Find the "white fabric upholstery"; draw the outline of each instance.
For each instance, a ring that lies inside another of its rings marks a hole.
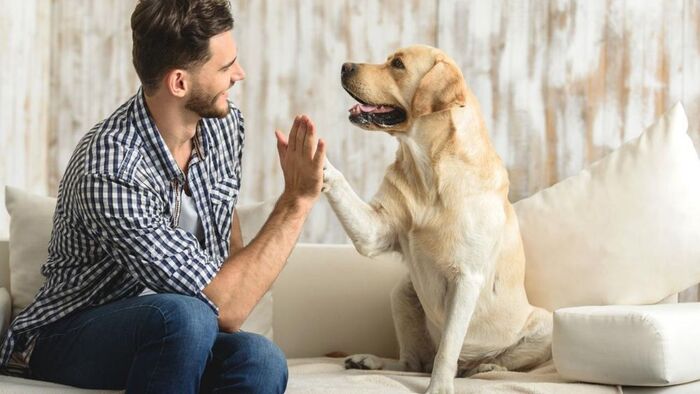
[[[289,358],[322,356],[330,352],[339,351],[350,353],[372,353],[382,356],[398,358],[398,348],[394,331],[390,305],[390,292],[406,270],[394,254],[369,259],[358,254],[352,245],[330,245],[298,244],[288,260],[287,265],[273,286],[274,302],[274,321],[275,341]]]
[[[122,390],[98,390],[82,389],[69,386],[56,384],[43,381],[26,379],[0,375],[0,393],[5,394],[120,394],[125,392]]]
[[[700,163],[692,142],[687,133],[687,118],[681,105],[677,104],[643,134],[580,173],[515,204],[526,254],[526,289],[531,303],[552,310],[567,306],[621,304],[653,304],[700,281]]]
[[[276,200],[272,199],[267,201],[242,204],[237,205],[235,209],[240,221],[242,236],[244,244],[247,245],[255,237],[266,221],[274,208]]]
[[[554,312],[553,359],[559,373],[566,378],[590,382],[643,386],[660,386],[684,383],[700,379],[700,369],[697,364],[700,359],[700,336],[697,331],[700,326],[700,303],[683,303],[677,304],[624,306],[620,305],[562,308]]]
[[[430,379],[429,374],[410,372],[352,370],[345,370],[341,359],[319,358],[289,359],[289,382],[286,394],[342,394],[375,393],[387,394],[402,393],[424,393],[428,386]],[[455,394],[503,394],[507,393],[568,394],[615,394],[620,393],[617,386],[607,386],[574,382],[561,378],[556,372],[552,364],[548,363],[528,373],[512,372],[494,372],[482,373],[469,378],[455,378]]]
[[[48,245],[52,228],[53,213],[56,205],[56,199],[32,194],[19,189],[7,186],[5,192],[5,204],[11,219],[10,224],[10,277],[12,297],[12,316],[14,317],[30,303],[43,283],[44,278],[40,271],[41,267],[46,261],[48,254]]]

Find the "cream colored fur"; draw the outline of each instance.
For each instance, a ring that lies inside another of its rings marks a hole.
[[[432,372],[429,393],[452,393],[455,378],[493,370],[526,370],[550,359],[552,314],[529,304],[524,288],[525,261],[516,215],[507,197],[509,184],[507,172],[492,146],[477,101],[466,85],[459,69],[443,52],[426,45],[400,49],[381,64],[358,64],[342,78],[344,89],[366,104],[387,105],[405,110],[406,120],[394,125],[362,124],[362,128],[384,131],[396,137],[399,143],[396,160],[388,169],[377,194],[369,204],[359,199],[341,173],[327,162],[324,177],[324,192],[354,245],[361,254],[371,256],[390,251],[400,252],[410,272],[392,292],[392,308],[400,350],[399,362],[387,363],[371,355],[355,355],[345,360],[348,368],[389,369]],[[397,67],[396,58],[401,60],[403,68]]]

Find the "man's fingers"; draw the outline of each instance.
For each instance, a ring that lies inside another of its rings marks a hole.
[[[296,141],[295,150],[299,151],[303,153],[304,145],[304,141],[308,128],[307,124],[308,118],[304,115],[300,116],[298,131],[296,135]]]
[[[298,131],[299,131],[300,120],[300,116],[295,117],[295,118],[289,134],[288,145],[290,151],[295,151],[297,148],[297,143],[296,145]]]
[[[285,136],[281,132],[281,131],[276,129],[275,131],[275,135],[277,140],[277,148],[280,161],[284,160],[285,155],[287,148],[287,142]]]
[[[326,162],[326,145],[324,139],[319,139],[317,145],[316,151],[313,160],[314,165],[316,169],[322,170]]]
[[[315,152],[316,152],[317,140],[314,123],[309,119],[307,118],[308,122],[307,123],[307,131],[306,136],[304,142],[304,152],[305,156],[310,160],[314,158]]]
[[[275,129],[275,135],[277,139],[277,141],[286,147],[288,143],[286,137],[279,129]]]

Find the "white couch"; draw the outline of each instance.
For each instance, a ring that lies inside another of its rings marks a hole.
[[[700,304],[642,305],[656,303],[700,281],[700,163],[687,132],[687,117],[679,104],[643,134],[585,170],[516,204],[527,261],[525,284],[531,303],[554,311],[553,361],[529,373],[491,372],[455,381],[456,392],[614,393],[700,393],[700,334]],[[394,255],[369,260],[357,254],[351,245],[297,245],[270,294],[257,307],[243,328],[273,337],[289,358],[290,374],[288,393],[424,392],[430,379],[427,374],[374,371],[343,370],[342,360],[322,357],[329,352],[371,353],[396,359],[397,349],[389,305],[389,292],[405,270]],[[9,190],[5,199],[10,216],[11,251],[6,241],[0,241],[0,315],[6,328],[13,305],[17,310],[30,301],[41,282],[39,266],[45,259],[54,201]],[[94,392],[0,375],[0,393],[63,393]],[[239,208],[244,238],[247,243],[260,226],[270,206],[262,205]]]
[[[349,245],[327,245],[299,244],[273,288],[273,318],[274,340],[282,348],[289,359],[290,371],[288,393],[422,392],[428,386],[429,378],[426,374],[343,370],[341,359],[322,357],[330,352],[339,351],[347,353],[370,353],[393,358],[397,357],[397,346],[390,312],[389,297],[390,290],[405,269],[392,255],[370,260],[361,256]],[[578,383],[559,377],[551,363],[529,374],[508,372],[488,373],[469,379],[456,379],[456,390],[461,393],[494,392],[617,393],[619,388],[626,393],[685,393],[700,392],[700,382],[663,388],[637,388]],[[0,376],[0,393],[105,393],[114,391],[85,390],[43,382],[4,376]],[[0,310],[8,316],[10,304],[9,295],[3,290],[9,288],[8,241],[0,241],[0,288]]]

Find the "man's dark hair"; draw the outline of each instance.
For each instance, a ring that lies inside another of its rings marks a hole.
[[[211,56],[209,49],[209,38],[233,28],[233,21],[228,0],[140,0],[131,17],[131,23],[133,43],[133,63],[146,93],[150,94],[156,90],[161,79],[168,71],[176,68],[189,69],[205,63]]]

